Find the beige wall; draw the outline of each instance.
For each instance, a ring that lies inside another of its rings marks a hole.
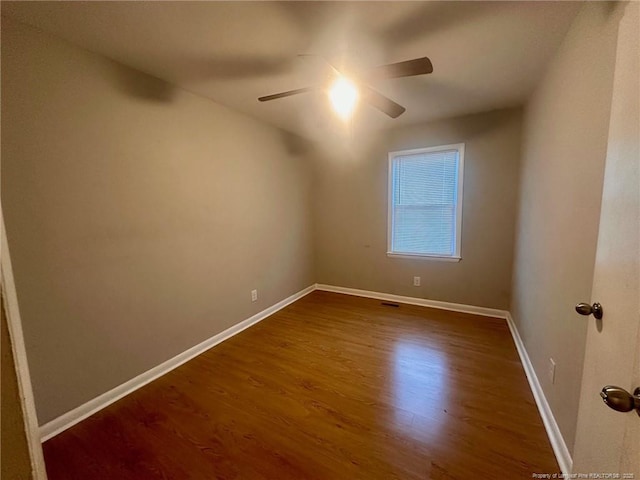
[[[592,281],[597,238],[615,55],[617,13],[615,3],[584,5],[526,108],[523,135],[523,156],[511,311],[568,448],[573,449],[587,325],[592,319],[575,314],[574,305],[580,301],[590,302]],[[550,356],[556,361],[555,384],[551,384],[547,371]]]
[[[351,144],[358,145],[358,152],[323,152],[317,159],[314,179],[316,258],[317,280],[321,283],[472,305],[504,309],[509,306],[520,147],[521,109],[510,109],[473,115],[392,130],[369,145],[370,138],[352,139]],[[387,258],[387,226],[388,152],[400,150],[462,142],[466,144],[465,157],[462,238],[462,259],[459,263],[422,259]],[[422,287],[412,286],[413,276],[421,276]]]
[[[39,420],[41,425],[315,282],[313,269],[309,170],[299,151],[301,142],[259,122],[32,29],[3,19],[2,30],[2,200]],[[250,302],[250,289],[259,289],[259,301]]]

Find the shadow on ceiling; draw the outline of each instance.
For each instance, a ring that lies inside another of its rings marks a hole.
[[[312,142],[298,135],[285,130],[280,129],[280,135],[284,145],[288,153],[294,156],[297,156],[307,154],[315,148]]]
[[[471,22],[476,20],[480,17],[499,14],[499,10],[505,7],[510,7],[507,2],[481,2],[477,1],[457,2],[438,1],[434,2],[421,2],[419,8],[403,19],[391,25],[379,33],[387,44],[405,43],[418,39],[423,39],[439,31],[444,31],[457,25]]]
[[[280,58],[274,58],[238,56],[209,56],[196,58],[181,57],[178,61],[180,65],[180,80],[194,82],[210,80],[228,80],[254,78],[290,73],[293,69],[296,57]]]
[[[164,103],[168,103],[172,101],[178,88],[165,81],[118,63],[115,64],[114,75],[115,85],[117,89],[126,95],[132,97],[152,102]]]

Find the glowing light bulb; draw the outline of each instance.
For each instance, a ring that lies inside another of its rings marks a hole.
[[[328,92],[329,98],[336,113],[344,120],[348,119],[351,115],[358,101],[359,95],[356,85],[345,77],[338,77]]]

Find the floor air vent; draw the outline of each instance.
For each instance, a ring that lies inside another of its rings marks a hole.
[[[381,301],[381,305],[386,306],[395,307],[399,307],[400,305],[398,303],[388,302],[383,301],[382,303]]]

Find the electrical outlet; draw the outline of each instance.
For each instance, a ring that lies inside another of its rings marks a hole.
[[[251,293],[251,301],[253,302],[257,301],[258,297],[258,291],[256,290],[252,290]]]
[[[417,276],[414,276],[413,279],[413,286],[420,286],[421,284],[421,277]]]
[[[555,384],[555,371],[556,365],[555,361],[551,358],[549,358],[548,374],[551,384]]]

